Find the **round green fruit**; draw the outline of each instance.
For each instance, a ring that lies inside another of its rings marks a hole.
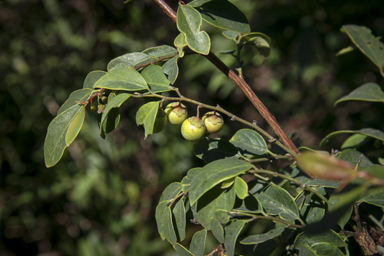
[[[92,105],[91,107],[90,105],[90,110],[92,113],[96,113],[98,109],[97,110],[97,106]]]
[[[214,111],[212,111],[205,114],[202,119],[204,122],[206,129],[208,133],[214,133],[220,131],[224,124],[224,121],[221,115],[218,113]]]
[[[103,96],[102,98],[101,96],[101,101],[104,105],[105,104],[108,102],[108,97],[107,96]]]
[[[167,118],[163,110],[161,109],[159,109],[156,117],[153,129],[153,133],[158,133],[162,131],[165,127],[167,123]]]
[[[166,113],[167,117],[169,123],[173,125],[180,125],[187,119],[188,115],[188,113],[186,107],[181,103],[177,102],[173,102],[173,103],[168,104],[164,111]]]
[[[187,140],[194,141],[199,139],[204,135],[206,130],[205,127],[204,122],[199,118],[194,116],[187,119],[182,123],[181,129],[181,133],[183,137]]]

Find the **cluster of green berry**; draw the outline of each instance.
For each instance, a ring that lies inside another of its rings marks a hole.
[[[201,119],[197,116],[193,116],[188,118],[188,113],[185,105],[179,102],[174,102],[167,105],[164,111],[161,109],[159,109],[154,126],[153,132],[156,133],[162,131],[165,127],[168,122],[172,125],[181,125],[181,133],[183,137],[187,140],[194,141],[200,139],[206,132],[210,133],[214,133],[220,131],[224,123],[223,119],[221,115],[215,111],[207,112]]]

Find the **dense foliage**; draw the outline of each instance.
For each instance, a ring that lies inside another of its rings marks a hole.
[[[379,6],[351,2],[347,5],[324,1],[320,4],[298,1],[294,3],[235,1],[240,9],[226,1],[215,0],[173,5],[178,10],[177,25],[172,29],[172,23],[154,3],[143,1],[119,5],[93,3],[71,4],[48,1],[42,2],[52,22],[45,24],[42,17],[27,21],[20,16],[38,15],[41,3],[21,2],[1,3],[0,19],[7,29],[3,32],[10,50],[1,57],[7,90],[2,90],[5,129],[2,133],[2,194],[1,198],[2,254],[17,255],[27,250],[38,253],[104,255],[173,254],[154,230],[155,216],[160,237],[168,240],[180,255],[203,255],[211,252],[248,255],[255,251],[262,254],[280,254],[339,255],[368,252],[362,243],[371,236],[379,246],[382,229],[382,125],[379,108],[384,98],[381,90],[383,66],[382,44],[376,37],[384,32]],[[246,79],[286,131],[297,131],[296,142],[304,152],[319,148],[318,142],[327,149],[336,148],[330,153],[336,157],[308,153],[297,156],[292,148],[275,139],[266,124],[231,81],[195,52],[205,55],[211,51],[222,53],[218,56]],[[190,114],[198,117],[209,111],[220,112],[226,123],[218,135],[211,135],[194,143],[184,141],[177,126],[164,126],[167,119],[161,110],[170,102],[184,101]],[[43,168],[42,147],[45,130],[52,118],[50,114],[55,116],[48,129],[44,147],[47,169]],[[372,10],[373,14],[362,23],[354,17]],[[86,13],[87,22],[67,16],[78,12]],[[352,134],[343,144],[338,134]],[[349,43],[353,46],[340,51],[338,59],[334,55]],[[25,29],[18,33],[14,22]],[[307,175],[314,175],[323,179],[311,180]],[[72,32],[81,23],[83,31]],[[294,164],[295,158],[306,176]],[[225,12],[227,19],[221,19],[220,12]],[[147,17],[159,17],[158,23]],[[373,35],[366,27],[374,28]],[[284,10],[292,8],[292,15]],[[327,235],[317,233],[327,231]]]

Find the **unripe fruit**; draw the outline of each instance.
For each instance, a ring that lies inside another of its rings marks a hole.
[[[90,111],[93,113],[96,113],[97,111],[97,107],[93,105],[90,107]]]
[[[169,123],[173,125],[181,125],[186,118],[188,117],[188,113],[186,107],[181,103],[177,102],[173,102],[173,103],[168,104],[164,111],[166,113],[168,120]]]
[[[104,105],[105,104],[108,102],[108,97],[107,96],[103,96],[102,98],[101,96],[101,101]]]
[[[153,133],[158,133],[162,131],[165,127],[167,123],[167,118],[163,110],[161,109],[159,109],[156,117],[153,129]]]
[[[182,123],[181,129],[181,133],[183,137],[187,140],[193,141],[196,140],[200,139],[204,134],[206,129],[205,130],[204,122],[199,118],[194,116],[187,119]]]
[[[208,133],[214,133],[220,131],[224,124],[224,121],[221,115],[218,113],[214,111],[210,111],[212,112],[207,112],[203,117],[202,119],[204,122],[206,129]]]

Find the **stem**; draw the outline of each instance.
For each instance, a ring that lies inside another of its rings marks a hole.
[[[210,52],[209,54],[204,56],[212,63],[230,79],[240,88],[263,117],[281,140],[286,147],[290,149],[290,151],[294,153],[293,156],[300,153],[294,144],[287,135],[282,129],[276,119],[259,99],[246,82],[242,77],[237,76],[235,72],[225,65],[217,56]],[[176,23],[177,16],[175,12],[171,8],[164,0],[154,0],[171,19]],[[312,175],[309,176],[312,177]]]
[[[251,171],[254,173],[262,173],[271,175],[275,177],[279,177],[290,181],[299,185],[303,188],[306,189],[311,192],[318,196],[318,197],[326,203],[328,204],[328,199],[323,196],[323,195],[313,188],[309,186],[308,186],[301,182],[291,177],[275,172],[266,170],[259,169],[255,169]]]

